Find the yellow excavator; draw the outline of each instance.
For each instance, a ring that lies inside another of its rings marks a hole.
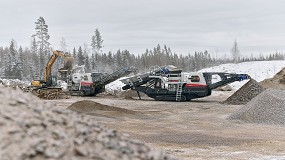
[[[63,57],[65,62],[65,64],[63,68],[60,70],[70,70],[72,67],[73,61],[73,57],[69,54],[65,53],[61,51],[55,50],[49,60],[45,67],[44,74],[44,79],[42,80],[33,80],[31,83],[32,89],[32,93],[36,95],[41,98],[46,99],[55,99],[64,98],[66,94],[63,94],[62,89],[63,88],[57,87],[56,88],[57,82],[57,78],[52,76],[51,71],[53,65],[58,57]]]

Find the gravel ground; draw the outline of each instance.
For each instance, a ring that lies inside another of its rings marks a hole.
[[[91,119],[86,115],[81,115],[63,108],[58,108],[54,105],[41,100],[29,93],[24,93],[19,90],[14,90],[0,85],[0,135],[0,154],[1,160],[18,160],[35,159],[40,160],[44,159],[55,160],[82,160],[97,159],[101,160],[130,159],[173,159],[165,154],[162,150],[158,151],[151,148],[139,141],[130,139],[127,135],[120,133],[115,130],[107,128]]]
[[[248,104],[243,107],[238,111],[230,116],[229,119],[235,120],[239,120],[250,123],[274,124],[280,125],[284,125],[285,123],[285,90],[268,89],[267,90],[263,92],[250,101]]]
[[[263,87],[258,84],[258,82],[253,79],[251,79],[243,86],[238,90],[231,96],[224,101],[223,103],[227,104],[236,105],[242,105],[246,104],[250,101],[256,96],[265,90]]]

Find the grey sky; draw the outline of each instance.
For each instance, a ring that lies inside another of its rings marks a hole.
[[[83,46],[84,43],[90,44],[92,34],[94,33],[95,28],[98,28],[104,40],[104,51],[115,51],[118,49],[127,49],[134,53],[143,53],[146,48],[153,48],[158,44],[170,46],[173,52],[186,54],[190,52],[207,50],[221,55],[230,50],[236,38],[241,51],[244,55],[252,52],[257,53],[265,53],[285,50],[285,1],[281,0],[168,0],[57,0],[0,0],[0,46],[8,46],[11,39],[15,39],[21,46],[29,47],[31,35],[35,33],[35,21],[41,16],[45,18],[46,22],[49,26],[50,41],[54,49],[60,48],[60,43],[61,37],[64,37],[70,50],[74,47]]]

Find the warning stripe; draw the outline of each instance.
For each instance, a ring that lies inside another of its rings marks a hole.
[[[85,86],[89,86],[93,84],[93,82],[81,82],[81,85]]]
[[[204,87],[208,85],[205,84],[186,84],[185,87]]]

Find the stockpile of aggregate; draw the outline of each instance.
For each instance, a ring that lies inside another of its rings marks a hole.
[[[239,89],[232,95],[223,102],[223,103],[227,104],[236,105],[242,105],[246,104],[259,94],[265,90],[258,82],[253,79],[250,79],[248,82]]]
[[[284,125],[285,123],[285,90],[268,89],[261,93],[253,99],[243,107],[235,113],[230,116],[229,119],[234,120],[238,120],[249,123],[256,123],[269,124]]]
[[[137,114],[138,112],[130,110],[123,108],[101,104],[100,103],[89,100],[81,100],[83,101],[78,101],[72,104],[68,107],[68,109],[81,113],[95,112],[98,111],[109,111],[122,113],[131,114]]]
[[[278,73],[274,75],[274,77],[267,79],[264,80],[259,83],[262,87],[267,88],[281,89],[285,90],[285,68],[284,68],[282,69],[278,72]]]
[[[0,160],[34,160],[38,159],[57,160],[88,160],[93,159],[97,160],[134,159],[173,159],[168,156],[162,151],[156,151],[139,141],[131,140],[127,135],[120,133],[115,130],[109,129],[98,123],[91,120],[89,116],[79,114],[70,110],[58,108],[49,102],[41,101],[36,97],[29,93],[25,93],[20,90],[14,90],[9,87],[4,87],[0,84],[0,149]]]

